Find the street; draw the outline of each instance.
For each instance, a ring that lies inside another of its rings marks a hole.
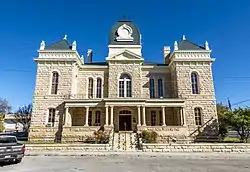
[[[9,172],[67,172],[83,171],[94,172],[118,172],[164,172],[168,171],[175,172],[209,172],[207,171],[216,172],[249,172],[250,168],[249,157],[244,156],[242,157],[238,156],[234,158],[224,158],[223,155],[220,159],[216,158],[209,158],[195,157],[183,158],[183,156],[171,156],[167,157],[159,156],[128,155],[99,156],[90,156],[26,156],[20,164],[6,165],[0,167],[0,171]]]

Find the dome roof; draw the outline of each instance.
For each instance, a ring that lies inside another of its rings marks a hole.
[[[111,29],[109,37],[109,45],[139,45],[141,44],[140,37],[140,33],[138,28],[132,21],[128,20],[119,20],[119,21],[115,23]]]

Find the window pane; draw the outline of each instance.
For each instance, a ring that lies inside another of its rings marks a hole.
[[[53,72],[52,77],[51,93],[52,94],[57,94],[58,88],[58,84],[59,76],[58,72]]]
[[[92,126],[92,111],[89,111],[88,120],[88,125],[91,126]]]
[[[100,126],[100,118],[101,112],[100,111],[96,111],[95,114],[96,115],[95,118],[95,124],[96,126]]]
[[[124,97],[124,81],[119,81],[119,97]]]
[[[55,109],[49,109],[48,123],[51,124],[52,127],[54,127],[55,119]]]
[[[163,97],[163,84],[162,79],[158,79],[158,95],[160,97],[158,98]]]
[[[126,84],[127,87],[127,91],[126,89],[127,93],[126,97],[131,97],[132,95],[131,82],[132,81],[126,81],[127,83],[126,82],[127,86]]]
[[[150,98],[155,98],[155,90],[154,83],[154,79],[151,78],[150,81]]]
[[[97,98],[101,98],[102,96],[102,92],[101,94],[102,90],[102,82],[101,78],[98,78],[97,81],[97,93],[96,94]]]
[[[194,109],[195,115],[195,121],[196,125],[202,125],[201,118],[201,109],[200,108],[196,108]]]
[[[199,94],[198,85],[198,75],[194,72],[192,72],[191,75],[192,91],[192,93],[195,94]]]
[[[91,78],[89,78],[88,89],[88,98],[93,98],[93,79]]]
[[[156,126],[156,111],[151,111],[151,126]]]

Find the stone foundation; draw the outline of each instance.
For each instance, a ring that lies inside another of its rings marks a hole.
[[[90,152],[99,151],[106,151],[110,150],[110,146],[107,144],[27,144],[26,147],[26,149],[28,152],[33,151],[92,151]]]
[[[62,131],[58,130],[56,127],[52,128],[41,127],[33,128],[30,129],[29,137],[29,141],[34,142],[61,142],[65,143],[70,142],[82,142],[86,140],[89,136],[93,136],[95,131],[99,130],[100,128],[100,126],[79,127],[74,126],[72,127],[64,127]],[[105,127],[105,131],[109,133],[111,129],[111,127]]]
[[[231,153],[229,152],[246,153],[250,153],[250,144],[142,144],[142,151],[147,152],[226,152]]]

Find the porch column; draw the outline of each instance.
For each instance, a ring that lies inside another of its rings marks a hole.
[[[141,107],[139,106],[137,106],[138,110],[138,125],[141,126],[141,115],[140,110],[141,112]]]
[[[145,110],[145,106],[142,107],[143,109],[142,108],[143,112],[143,124],[141,125],[146,126],[146,119]]]
[[[89,111],[89,107],[88,106],[84,107],[86,108],[86,113],[85,117],[86,115],[85,122],[85,126],[88,126],[88,119]]]
[[[162,126],[166,126],[165,115],[165,106],[160,107],[162,108],[162,118],[163,122],[162,120]]]
[[[183,117],[183,111],[181,106],[180,111],[180,125],[182,126],[184,124]]]
[[[185,108],[184,107],[181,109],[183,121],[183,126],[186,126],[186,121]]]
[[[69,107],[66,107],[65,110],[65,124],[63,124],[67,127],[71,127],[72,125],[72,121],[71,116],[69,112]]]
[[[106,106],[105,105],[106,109],[106,114],[105,125],[108,126],[108,118],[109,114],[108,111],[109,113],[108,108],[110,107]]]
[[[113,126],[113,106],[110,106],[111,113],[110,118],[111,118],[110,121],[110,125]]]

